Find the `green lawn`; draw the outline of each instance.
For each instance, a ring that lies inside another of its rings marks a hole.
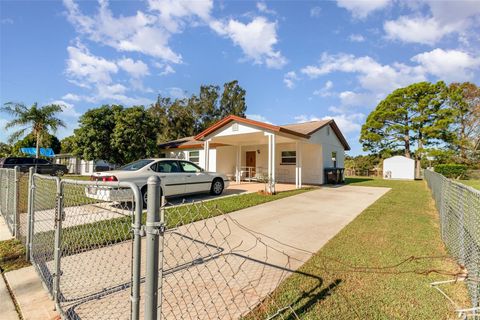
[[[25,259],[25,249],[19,240],[13,240],[0,241],[0,272],[5,272],[18,269],[30,265]]]
[[[460,182],[464,184],[472,187],[478,190],[480,190],[480,180],[475,180],[471,179],[473,180],[461,180]]]
[[[454,273],[460,270],[448,257],[440,237],[438,217],[429,191],[424,181],[386,181],[379,179],[358,178],[346,180],[351,185],[393,188],[389,192],[368,208],[331,240],[298,270],[303,274],[296,273],[286,279],[268,299],[246,318],[264,318],[275,313],[279,306],[292,306],[280,313],[279,318],[296,319],[295,314],[304,319],[452,319],[456,316],[450,303],[438,292],[429,286],[432,281],[452,279],[453,276],[440,275],[434,271]],[[469,306],[467,293],[463,284],[458,284],[449,288],[448,293],[462,306]],[[410,261],[397,265],[411,257],[420,257]]]

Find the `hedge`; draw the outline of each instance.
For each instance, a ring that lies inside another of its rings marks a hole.
[[[443,175],[448,178],[458,179],[463,178],[466,176],[467,171],[467,167],[466,165],[456,164],[440,164],[435,166],[435,172],[439,173]]]

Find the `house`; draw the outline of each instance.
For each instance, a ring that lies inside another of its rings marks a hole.
[[[162,157],[169,157],[189,160],[210,171],[222,172],[238,183],[245,180],[250,181],[264,181],[269,183],[269,191],[275,192],[275,182],[294,183],[298,189],[303,184],[322,184],[327,181],[325,173],[339,171],[343,180],[343,174],[345,151],[350,150],[348,143],[333,119],[284,125],[280,126],[231,115],[221,120],[197,135],[165,143],[160,146]]]
[[[402,179],[415,180],[415,160],[408,158],[404,156],[394,156],[389,158],[384,159],[383,164],[383,173],[384,179]]]
[[[58,164],[62,164],[67,166],[68,172],[70,174],[80,175],[84,175],[88,176],[95,172],[102,171],[107,171],[111,169],[112,165],[103,160],[89,161],[81,159],[71,154],[58,154],[54,156],[54,163]]]

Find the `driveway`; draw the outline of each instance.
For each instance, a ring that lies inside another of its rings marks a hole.
[[[339,187],[325,187],[309,192],[192,223],[167,231],[164,240],[162,313],[165,319],[207,319],[211,318],[234,319],[246,314],[276,288],[282,280],[294,272],[329,240],[366,208],[387,192],[389,188],[356,187],[347,185]],[[110,310],[109,317],[128,319],[130,307],[130,289],[128,285],[130,272],[131,242],[126,242],[62,258],[62,276],[60,284],[62,296],[65,300],[62,304],[64,309],[69,309],[72,315],[82,319],[99,318],[106,310]],[[182,218],[185,224],[195,213],[191,211]],[[142,275],[145,269],[145,253],[142,258]],[[314,275],[303,274],[308,277],[318,278]],[[166,220],[176,218],[167,215]],[[278,309],[286,306],[279,304]],[[145,244],[141,248],[145,252]]]

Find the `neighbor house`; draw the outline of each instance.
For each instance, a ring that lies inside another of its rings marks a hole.
[[[66,165],[68,170],[68,174],[83,175],[88,176],[95,172],[102,171],[107,171],[113,168],[114,166],[103,160],[89,161],[81,159],[71,154],[58,154],[54,156],[54,163]]]
[[[336,124],[334,120],[323,120],[292,124],[279,126],[231,115],[225,118],[195,136],[168,142],[160,145],[162,157],[185,159],[193,162],[208,171],[215,171],[224,173],[232,180],[239,181],[268,181],[271,191],[275,192],[275,182],[290,183],[295,183],[296,187],[300,187],[304,184],[326,184],[328,174],[339,174],[343,178],[345,151],[350,150],[348,143]]]

